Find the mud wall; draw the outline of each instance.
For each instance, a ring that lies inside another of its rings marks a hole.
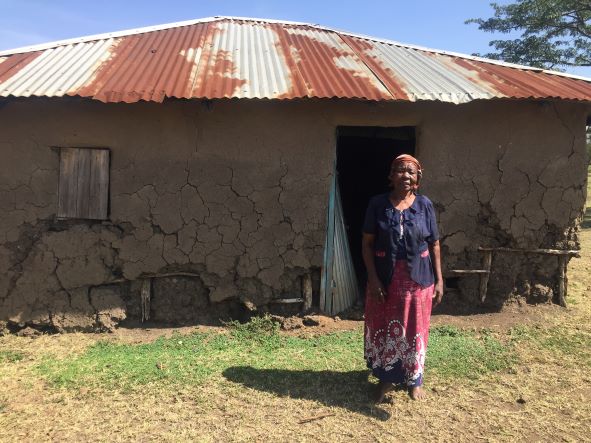
[[[546,248],[579,249],[577,232],[586,196],[586,174],[588,162],[585,146],[585,127],[588,108],[572,104],[553,102],[508,103],[495,102],[472,106],[468,115],[462,115],[458,106],[441,113],[446,117],[424,125],[421,138],[422,156],[431,174],[427,173],[428,188],[439,209],[439,218],[443,231],[442,242],[448,268],[478,268],[482,258],[475,250],[477,246],[500,246],[524,249]],[[556,298],[558,257],[530,254],[494,253],[489,285],[490,303],[500,305],[511,296],[522,296],[531,302],[546,302]],[[476,302],[478,279],[464,278],[462,290],[468,301]],[[465,122],[460,129],[454,122]]]
[[[418,126],[417,153],[425,165],[424,193],[430,196],[438,208],[447,267],[475,265],[477,245],[527,247],[576,247],[576,225],[583,208],[585,185],[584,127],[587,109],[581,105],[549,102],[481,102],[458,106],[439,104],[372,104],[357,102],[319,101],[293,102],[241,101],[140,103],[131,105],[97,103],[89,101],[32,99],[0,102],[0,150],[2,157],[0,184],[0,319],[17,324],[47,325],[61,330],[109,328],[127,317],[137,318],[142,277],[186,273],[154,284],[153,315],[161,320],[192,320],[230,300],[263,305],[273,298],[300,296],[301,277],[307,273],[317,274],[322,263],[327,195],[335,149],[335,128],[340,125]],[[109,221],[55,220],[60,155],[53,147],[108,147],[111,151]],[[495,258],[493,265],[499,277],[491,279],[491,295],[499,301],[518,291],[529,291],[539,282],[550,285],[556,268],[553,259]]]

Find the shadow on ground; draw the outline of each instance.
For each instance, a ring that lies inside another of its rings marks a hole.
[[[285,397],[318,401],[328,406],[345,408],[351,411],[374,417],[380,420],[386,420],[390,418],[390,414],[381,408],[371,404],[368,389],[373,387],[368,381],[368,370],[346,372],[326,371],[270,369],[259,369],[248,366],[236,366],[223,370],[223,376],[228,380],[256,390],[272,393],[281,397]]]
[[[459,289],[446,287],[444,291],[444,295],[442,303],[433,308],[432,315],[469,316],[484,314],[493,314],[501,312],[504,308],[503,299],[487,299],[485,303],[481,303],[479,299],[475,298],[474,296],[470,297],[463,296]],[[473,279],[475,277],[466,277]]]

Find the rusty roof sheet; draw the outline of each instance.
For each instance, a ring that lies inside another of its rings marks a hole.
[[[469,56],[407,45],[300,23],[230,17],[210,18],[74,39],[0,52],[0,97],[51,97],[78,96],[108,102],[162,101],[166,98],[255,98],[278,99],[311,98],[343,98],[379,101],[388,100],[415,101],[424,100],[463,103],[476,99],[507,98],[552,98],[591,101],[591,79]]]

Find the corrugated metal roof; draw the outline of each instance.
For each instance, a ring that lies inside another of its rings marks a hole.
[[[78,96],[108,102],[162,101],[166,98],[263,98],[272,99],[317,98],[336,98],[415,101],[424,100],[463,103],[476,99],[505,98],[554,98],[591,101],[591,80],[574,76],[469,56],[407,45],[300,23],[227,17],[216,17],[62,41],[8,51],[0,52],[0,97],[27,97],[34,96],[51,97]]]

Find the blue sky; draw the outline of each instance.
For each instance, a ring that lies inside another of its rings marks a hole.
[[[439,49],[464,53],[486,52],[493,35],[480,32],[475,25],[464,25],[467,18],[489,17],[493,13],[488,0],[345,0],[338,1],[308,0],[291,1],[287,0],[51,0],[0,0],[0,50],[57,40],[218,15],[267,18],[311,23],[362,34]],[[575,74],[591,77],[591,68],[569,69]],[[497,0],[498,4],[508,1]]]

